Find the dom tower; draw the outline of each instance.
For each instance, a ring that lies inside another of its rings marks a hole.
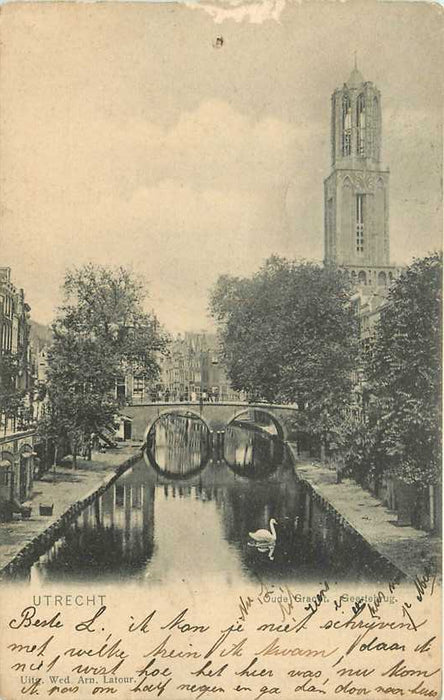
[[[337,265],[346,270],[359,285],[369,287],[368,291],[388,285],[397,273],[396,268],[390,265],[389,234],[389,171],[381,162],[381,98],[379,90],[370,81],[365,81],[355,65],[349,79],[341,88],[337,88],[332,95],[331,136],[332,172],[324,183],[325,209],[325,263]]]

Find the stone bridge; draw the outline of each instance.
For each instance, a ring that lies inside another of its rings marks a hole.
[[[262,403],[228,402],[218,403],[207,402],[201,403],[191,402],[169,403],[168,402],[134,404],[130,406],[125,406],[121,411],[122,416],[131,419],[132,426],[131,433],[131,439],[145,441],[148,432],[153,424],[161,415],[171,413],[192,414],[201,418],[211,431],[223,431],[235,419],[242,416],[246,420],[260,423],[259,417],[256,412],[265,413],[269,415],[277,430],[278,435],[284,440],[289,439],[291,430],[291,417],[297,412],[297,407],[293,405],[281,405]]]

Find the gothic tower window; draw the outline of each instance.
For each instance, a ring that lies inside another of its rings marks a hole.
[[[365,149],[366,127],[366,112],[365,97],[362,93],[358,96],[357,105],[357,153],[361,156],[365,156]]]
[[[345,94],[343,98],[342,111],[342,155],[347,156],[351,154],[351,104],[349,95]]]
[[[377,160],[378,158],[378,148],[377,141],[378,137],[379,119],[379,108],[378,99],[376,96],[373,98],[372,115],[372,122],[370,132],[371,140],[370,153],[373,158]]]
[[[357,253],[364,253],[364,228],[365,206],[365,194],[357,194],[356,197],[356,249]]]

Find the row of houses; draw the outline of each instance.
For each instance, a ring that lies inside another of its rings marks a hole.
[[[33,485],[34,476],[47,455],[48,449],[37,436],[35,428],[40,409],[36,390],[45,370],[45,357],[49,334],[48,330],[31,322],[30,314],[31,308],[25,298],[24,290],[14,285],[10,267],[0,267],[0,518],[9,518],[14,510],[20,510],[21,504],[29,498]]]
[[[156,385],[140,376],[130,374],[118,380],[116,386],[117,397],[130,404],[153,402],[188,402],[197,403],[208,401],[214,402],[239,400],[240,394],[232,389],[221,361],[217,335],[203,332],[187,332],[177,335],[170,344],[168,356],[161,360],[161,375]]]

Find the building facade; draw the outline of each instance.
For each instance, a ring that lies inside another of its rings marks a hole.
[[[150,402],[174,402],[227,401],[239,399],[239,393],[232,390],[231,386],[220,360],[217,336],[206,332],[187,332],[183,335],[178,335],[171,343],[168,356],[159,358],[161,369],[160,381],[155,385],[141,377],[131,374],[120,378],[116,386],[116,396],[131,404]]]
[[[32,417],[32,387],[33,383],[32,366],[32,357],[30,339],[30,306],[26,303],[23,289],[16,289],[11,280],[11,269],[3,266],[0,270],[0,359],[2,363],[2,372],[0,376],[0,401],[3,394],[3,406],[0,406],[0,419],[3,435],[18,430],[23,429]],[[9,411],[6,406],[6,397],[15,392],[24,394],[24,405],[16,411]]]
[[[193,402],[208,401],[227,401],[239,399],[239,393],[233,390],[220,360],[217,335],[204,332],[196,333],[186,332],[183,337],[179,336],[173,341],[169,357],[164,360],[162,368],[163,387],[162,385],[163,398],[170,401],[189,401]]]
[[[34,449],[35,437],[34,431],[30,428],[32,424],[33,375],[32,370],[33,363],[30,340],[30,306],[26,303],[23,289],[16,289],[11,278],[11,269],[7,267],[0,267],[0,361],[1,365],[0,386],[0,518],[9,519],[14,511],[20,511],[20,504],[29,497],[33,483],[35,453]]]

